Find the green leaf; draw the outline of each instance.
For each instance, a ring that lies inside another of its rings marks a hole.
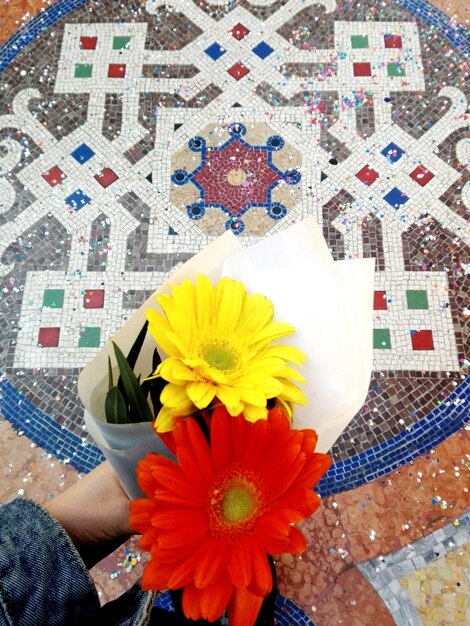
[[[160,377],[159,378],[145,379],[141,386],[145,396],[147,396],[150,392],[150,397],[152,402],[155,414],[158,413],[162,405],[160,401],[160,396],[163,389],[166,385],[167,381]],[[152,373],[156,370],[157,366],[162,362],[158,352],[155,348],[152,360]]]
[[[153,421],[152,413],[139,383],[131,367],[126,358],[118,346],[112,341],[117,361],[124,390],[124,394],[129,404],[129,418],[133,422]]]
[[[117,386],[112,386],[106,394],[105,405],[105,411],[106,419],[108,423],[118,424],[129,423],[127,408],[127,404],[123,395]]]
[[[131,369],[133,370],[137,361],[137,360],[146,337],[148,325],[148,321],[146,321],[143,326],[129,352],[126,360],[129,364]],[[121,376],[118,380],[118,385],[122,393],[126,396],[123,382]]]
[[[108,357],[108,373],[109,379],[108,390],[110,390],[113,386],[113,378],[111,360],[109,356]]]

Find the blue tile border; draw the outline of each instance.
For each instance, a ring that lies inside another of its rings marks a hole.
[[[47,8],[26,23],[8,40],[0,48],[0,72],[2,72],[27,45],[44,31],[70,12],[87,3],[90,0],[57,0],[53,5]],[[470,55],[470,39],[468,30],[462,25],[457,24],[441,11],[424,0],[397,0],[398,4],[433,27],[460,51],[466,55]]]
[[[59,460],[67,461],[79,471],[88,472],[104,460],[104,456],[96,446],[90,444],[60,425],[50,416],[41,411],[7,380],[6,376],[0,373],[0,414],[5,418],[20,432],[50,453],[55,455]]]
[[[0,46],[0,72],[2,72],[21,51],[25,47],[45,30],[56,23],[60,19],[70,12],[78,8],[90,0],[58,0],[54,4],[35,16],[25,24],[8,40],[4,44]]]
[[[397,3],[431,26],[435,27],[437,31],[466,56],[470,56],[470,38],[469,31],[466,27],[455,22],[439,9],[429,3],[422,0],[397,0]]]
[[[463,383],[426,417],[385,442],[347,459],[334,463],[319,484],[317,490],[323,497],[351,489],[376,479],[425,454],[464,426],[470,419],[470,375]],[[99,449],[57,424],[53,417],[47,415],[29,401],[0,372],[0,413],[30,439],[62,460],[67,459],[78,471],[90,471],[104,459]]]
[[[277,626],[316,626],[313,622],[294,602],[278,594],[275,603],[275,622]],[[170,612],[174,611],[171,597],[169,592],[163,592],[156,597],[155,606]]]
[[[319,483],[317,490],[323,497],[351,489],[376,479],[425,454],[463,427],[470,419],[470,376],[467,376],[463,383],[427,416],[385,442],[352,457],[335,463]]]

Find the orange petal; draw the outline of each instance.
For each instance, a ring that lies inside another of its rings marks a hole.
[[[203,618],[209,621],[216,621],[223,613],[231,599],[233,592],[233,587],[226,576],[219,578],[218,583],[204,589],[198,589],[191,583],[184,588],[182,605],[185,616],[191,619],[195,620]]]
[[[203,554],[194,567],[194,581],[196,586],[201,589],[215,584],[215,583],[227,566],[230,552],[227,542],[221,539],[214,539],[207,543]]]
[[[252,574],[251,543],[243,534],[236,542],[233,547],[232,553],[228,565],[228,573],[234,585],[238,588],[246,587],[251,583]]]
[[[255,595],[245,588],[236,589],[236,590],[228,608],[228,617],[230,626],[253,626],[257,619],[264,597]]]

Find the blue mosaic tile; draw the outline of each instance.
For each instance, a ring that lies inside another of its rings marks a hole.
[[[263,60],[269,56],[274,50],[274,49],[265,42],[261,41],[258,45],[253,48],[252,50],[257,56]]]
[[[77,189],[65,199],[65,204],[74,209],[72,210],[78,211],[91,201],[91,200],[81,189]]]
[[[392,142],[385,147],[381,152],[381,153],[389,162],[394,163],[400,160],[405,152],[404,150],[394,143]]]
[[[292,601],[278,594],[275,601],[275,622],[277,626],[315,626],[314,622]],[[167,591],[158,595],[155,602],[155,606],[162,609],[170,612],[174,612],[174,610],[171,598],[170,593]]]
[[[104,457],[99,449],[95,446],[90,444],[58,424],[54,419],[40,410],[7,380],[6,376],[0,373],[0,413],[16,428],[27,437],[62,461],[67,460],[79,471],[88,472],[104,461]]]
[[[72,150],[71,155],[78,163],[83,164],[93,157],[95,153],[87,144],[83,143],[73,151]]]
[[[222,46],[216,42],[215,42],[203,51],[211,58],[215,61],[216,61],[222,56],[225,54],[226,50],[222,48]]]
[[[394,187],[389,193],[384,196],[384,200],[394,208],[398,208],[406,203],[410,198],[396,187]]]

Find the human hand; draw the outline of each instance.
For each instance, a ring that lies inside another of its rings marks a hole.
[[[62,525],[73,542],[88,568],[93,567],[96,563],[116,549],[134,533],[129,524],[129,500],[110,464],[106,461],[83,477],[78,482],[45,505],[50,514]]]

